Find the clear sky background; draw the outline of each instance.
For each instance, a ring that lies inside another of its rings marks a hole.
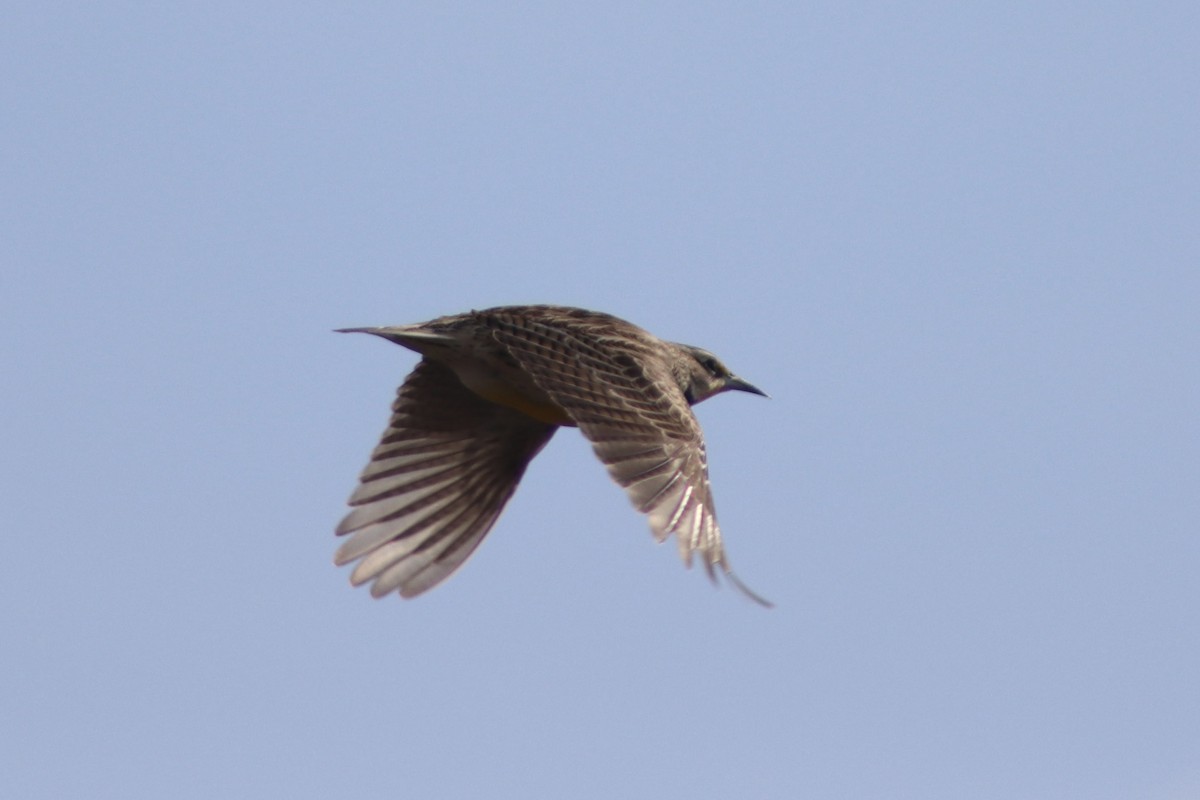
[[[0,454],[7,536],[0,571],[0,796],[7,798],[821,798],[1195,800],[1200,794],[1200,8],[1196,3],[407,3],[9,3],[1,27],[0,353],[5,375]],[[726,394],[700,406],[722,527],[738,574],[778,606],[769,612],[681,567],[672,544],[659,546],[575,430],[559,432],[475,557],[447,583],[415,601],[373,600],[332,563],[335,525],[415,355],[376,339],[333,335],[333,327],[405,323],[494,304],[557,302],[610,311],[667,338],[709,347],[773,398]]]

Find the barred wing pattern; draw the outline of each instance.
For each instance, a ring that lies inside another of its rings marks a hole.
[[[424,358],[400,387],[390,423],[348,503],[355,509],[338,524],[337,535],[353,534],[339,549],[334,560],[339,566],[362,558],[350,577],[355,586],[372,580],[371,595],[379,597],[397,589],[403,597],[414,597],[444,580],[470,556],[499,516],[532,458],[547,444],[556,427],[484,400],[463,386],[449,367]]]
[[[718,566],[753,597],[730,572],[714,510],[701,429],[660,350],[644,331],[615,318],[598,314],[558,317],[550,325],[533,315],[507,315],[494,310],[485,317],[497,339],[557,404],[561,405],[586,436],[616,482],[624,487],[636,508],[647,515],[652,532],[660,542],[675,533],[682,560],[690,566],[693,553],[699,553],[710,578]]]

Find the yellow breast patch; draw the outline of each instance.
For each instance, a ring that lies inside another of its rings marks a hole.
[[[483,387],[483,391],[473,387],[479,395],[491,402],[517,410],[536,420],[549,424],[573,426],[573,422],[562,408],[550,402],[537,402],[525,395],[516,391],[509,385],[496,382]]]

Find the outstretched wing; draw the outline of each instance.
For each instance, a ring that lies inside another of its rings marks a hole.
[[[682,560],[690,566],[693,554],[698,552],[710,578],[718,567],[742,590],[759,602],[766,603],[743,586],[729,569],[714,508],[701,429],[657,344],[636,328],[607,330],[606,326],[623,324],[612,318],[581,321],[579,332],[557,320],[551,325],[532,317],[491,314],[486,318],[497,339],[532,377],[538,386],[560,405],[584,433],[616,482],[624,487],[635,507],[647,516],[652,531],[659,542],[675,534]]]
[[[480,398],[462,385],[450,368],[424,358],[400,387],[389,425],[348,503],[355,509],[338,524],[337,535],[352,534],[335,555],[338,566],[361,559],[350,577],[355,586],[373,580],[371,594],[378,597],[398,589],[402,597],[414,597],[442,581],[468,558],[495,522],[530,462],[550,438],[556,428]]]

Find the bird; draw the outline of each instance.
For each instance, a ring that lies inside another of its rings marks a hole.
[[[408,326],[339,328],[338,333],[368,333],[413,350],[422,357],[398,390],[389,423],[348,502],[352,509],[335,529],[338,536],[349,536],[334,555],[338,567],[358,561],[350,577],[355,586],[370,582],[372,596],[415,597],[441,583],[468,559],[499,517],[528,466],[559,427],[577,427],[638,510],[647,516],[652,533],[660,543],[674,534],[685,567],[697,555],[714,583],[718,570],[746,596],[766,607],[772,604],[749,589],[731,570],[715,515],[702,430],[690,406],[730,389],[765,396],[763,391],[735,375],[708,350],[660,339],[634,324],[602,312],[555,305],[516,305],[474,310]]]

